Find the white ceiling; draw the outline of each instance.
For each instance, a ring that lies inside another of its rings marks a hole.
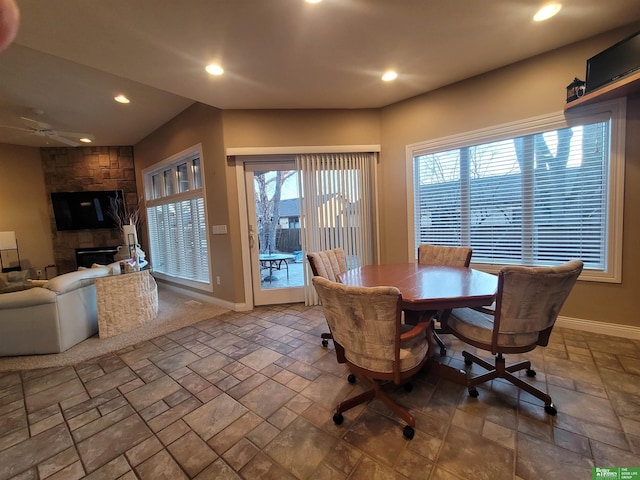
[[[223,109],[328,108],[378,108],[640,20],[639,0],[566,0],[560,14],[545,23],[531,21],[542,0],[325,0],[315,5],[298,0],[18,0],[22,21],[14,44],[0,54],[0,124],[25,127],[21,115],[51,124],[54,129],[94,133],[96,145],[133,145],[196,101]],[[36,146],[65,146],[49,138],[23,134],[19,130],[0,128],[0,143]],[[226,72],[218,78],[204,72],[205,64],[218,61]],[[400,74],[396,82],[384,83],[379,78],[386,69],[394,69]],[[112,96],[123,92],[133,100],[128,106],[115,103]],[[33,109],[45,112],[36,116]]]

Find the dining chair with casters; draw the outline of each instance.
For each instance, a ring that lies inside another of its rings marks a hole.
[[[346,255],[344,249],[340,248],[320,251],[306,254],[308,261],[314,276],[320,276],[335,282],[338,281],[338,275],[347,271]],[[325,348],[328,346],[328,340],[332,339],[331,333],[327,332],[321,334],[322,344]]]
[[[472,255],[472,248],[468,247],[446,246],[426,244],[420,244],[418,247],[418,263],[426,265],[440,265],[464,267],[469,267]],[[433,338],[440,348],[440,356],[444,357],[446,354],[446,346],[439,334],[447,333],[447,318],[452,310],[444,310],[436,312],[426,312],[425,315],[430,315],[434,324],[433,329]],[[435,321],[439,321],[439,328],[436,328]]]
[[[583,268],[583,261],[573,260],[554,267],[540,267],[506,266],[499,271],[495,309],[480,308],[476,309],[469,308],[453,309],[448,319],[448,331],[464,342],[479,349],[491,352],[495,357],[495,363],[490,363],[464,350],[463,355],[466,365],[478,364],[488,372],[474,376],[467,375],[466,384],[471,397],[478,397],[477,385],[498,378],[502,378],[543,401],[545,411],[551,415],[557,415],[557,410],[548,394],[518,377],[515,373],[525,369],[527,377],[533,377],[537,374],[531,367],[531,361],[523,361],[507,366],[503,354],[530,352],[538,346],[546,346],[558,315]]]
[[[312,281],[321,301],[324,314],[332,332],[334,342],[344,348],[345,362],[366,391],[339,403],[332,420],[338,425],[343,423],[343,412],[377,397],[407,423],[402,432],[406,439],[412,439],[415,432],[415,419],[409,411],[391,398],[388,391],[403,385],[407,391],[411,390],[411,378],[422,369],[429,356],[430,336],[430,322],[423,322],[413,326],[402,324],[402,297],[398,288],[385,286],[371,287],[347,286],[315,275]]]

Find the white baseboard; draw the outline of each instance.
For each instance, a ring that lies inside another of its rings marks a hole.
[[[226,301],[221,299],[183,288],[176,285],[160,281],[158,282],[162,284],[163,287],[191,297],[195,299],[213,304],[234,311],[247,311],[252,310],[244,303],[235,303]]]
[[[580,331],[584,331],[618,337],[640,340],[640,327],[602,322],[590,320],[559,316],[556,321],[556,326]]]

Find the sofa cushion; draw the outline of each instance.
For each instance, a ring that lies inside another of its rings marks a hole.
[[[89,284],[93,283],[93,279],[97,277],[105,276],[110,274],[110,267],[100,267],[80,270],[68,273],[55,277],[44,284],[43,288],[50,290],[58,294],[62,294]]]
[[[9,282],[23,282],[27,279],[28,275],[28,270],[22,270],[20,271],[12,271],[7,273],[7,278]]]
[[[56,299],[56,293],[47,289],[38,287],[28,289],[0,295],[0,311],[4,309],[9,309],[22,308],[49,303],[55,303]]]

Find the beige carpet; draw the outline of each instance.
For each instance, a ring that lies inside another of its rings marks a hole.
[[[108,338],[100,339],[97,335],[82,342],[59,354],[39,355],[0,358],[0,372],[64,366],[78,363],[88,359],[97,357],[176,330],[222,314],[230,310],[176,292],[158,283],[159,311],[158,315],[153,322],[138,328],[132,331]]]

